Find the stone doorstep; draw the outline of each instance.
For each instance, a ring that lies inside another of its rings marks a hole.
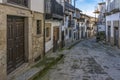
[[[28,80],[34,76],[35,75],[42,70],[43,70],[44,67],[42,66],[38,68],[31,68],[31,66],[30,66],[26,63],[24,64],[11,73],[8,75],[8,79],[6,80]],[[36,62],[36,64],[37,64],[37,63]],[[35,64],[34,63],[34,65],[35,65]]]
[[[37,63],[29,65],[29,63],[25,63],[12,72],[7,76],[7,80],[25,80],[27,79],[21,79],[20,76],[22,76],[24,78],[23,76],[24,76],[28,77],[33,73],[27,75],[27,76],[26,75],[26,73],[28,73],[32,71],[33,71],[34,74],[36,70],[37,69],[32,69],[31,66],[36,65],[34,64],[38,64]],[[31,68],[31,69],[30,70],[30,68]]]
[[[25,63],[12,72],[7,76],[7,80],[12,80],[16,77],[15,76],[20,74],[27,70],[29,67],[28,68],[28,63]]]
[[[44,67],[41,67],[37,68],[32,68],[22,74],[18,76],[15,76],[17,77],[13,80],[29,80],[30,79],[39,72],[44,69]]]

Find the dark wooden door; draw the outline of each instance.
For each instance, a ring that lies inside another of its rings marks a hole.
[[[110,42],[111,34],[111,28],[112,27],[108,26],[108,42]]]
[[[82,26],[81,28],[81,37],[83,40],[84,36],[84,30],[83,32],[84,28]]]
[[[25,52],[24,49],[24,18],[20,17],[18,17],[8,16],[7,19],[7,72],[9,73],[11,72],[24,63],[24,55],[25,57],[24,52]]]
[[[64,31],[63,30],[61,34],[62,36],[61,37],[62,43],[61,47],[63,48],[65,45],[64,37],[65,39],[64,35]]]
[[[118,46],[119,34],[119,32],[118,27],[115,27],[114,30],[114,43],[117,47]]]
[[[53,52],[54,52],[59,48],[58,44],[59,36],[59,30],[58,26],[55,26],[53,32],[54,30],[53,35]]]

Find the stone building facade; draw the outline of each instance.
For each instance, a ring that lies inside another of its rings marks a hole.
[[[43,51],[43,30],[44,22],[43,24],[44,19],[43,17],[43,13],[31,10],[29,5],[29,7],[27,7],[15,4],[8,3],[4,3],[4,1],[0,1],[1,2],[0,5],[0,40],[0,80],[7,80],[7,76],[13,73],[19,67],[25,63],[30,64],[31,64],[36,61],[37,61],[42,57]],[[41,31],[38,31],[39,30]]]

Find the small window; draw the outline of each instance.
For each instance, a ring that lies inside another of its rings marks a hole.
[[[46,30],[46,37],[49,37],[50,35],[50,28],[47,27]]]
[[[57,40],[59,40],[59,28],[57,28]]]
[[[41,34],[42,31],[41,26],[41,20],[37,20],[37,33],[38,35]]]
[[[45,32],[46,42],[47,42],[51,40],[51,23],[45,23],[45,28],[46,26],[45,31]]]
[[[28,1],[30,0],[7,0],[8,3],[15,4],[21,6],[28,7],[28,3],[30,3]]]

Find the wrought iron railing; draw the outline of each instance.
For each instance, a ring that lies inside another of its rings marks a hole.
[[[51,17],[58,18],[62,18],[59,16],[63,16],[63,6],[60,4],[55,0],[46,0],[45,7],[46,5],[45,10],[46,14],[46,18],[53,18]]]
[[[28,1],[30,0],[7,0],[8,3],[15,4],[21,6],[28,7]]]

